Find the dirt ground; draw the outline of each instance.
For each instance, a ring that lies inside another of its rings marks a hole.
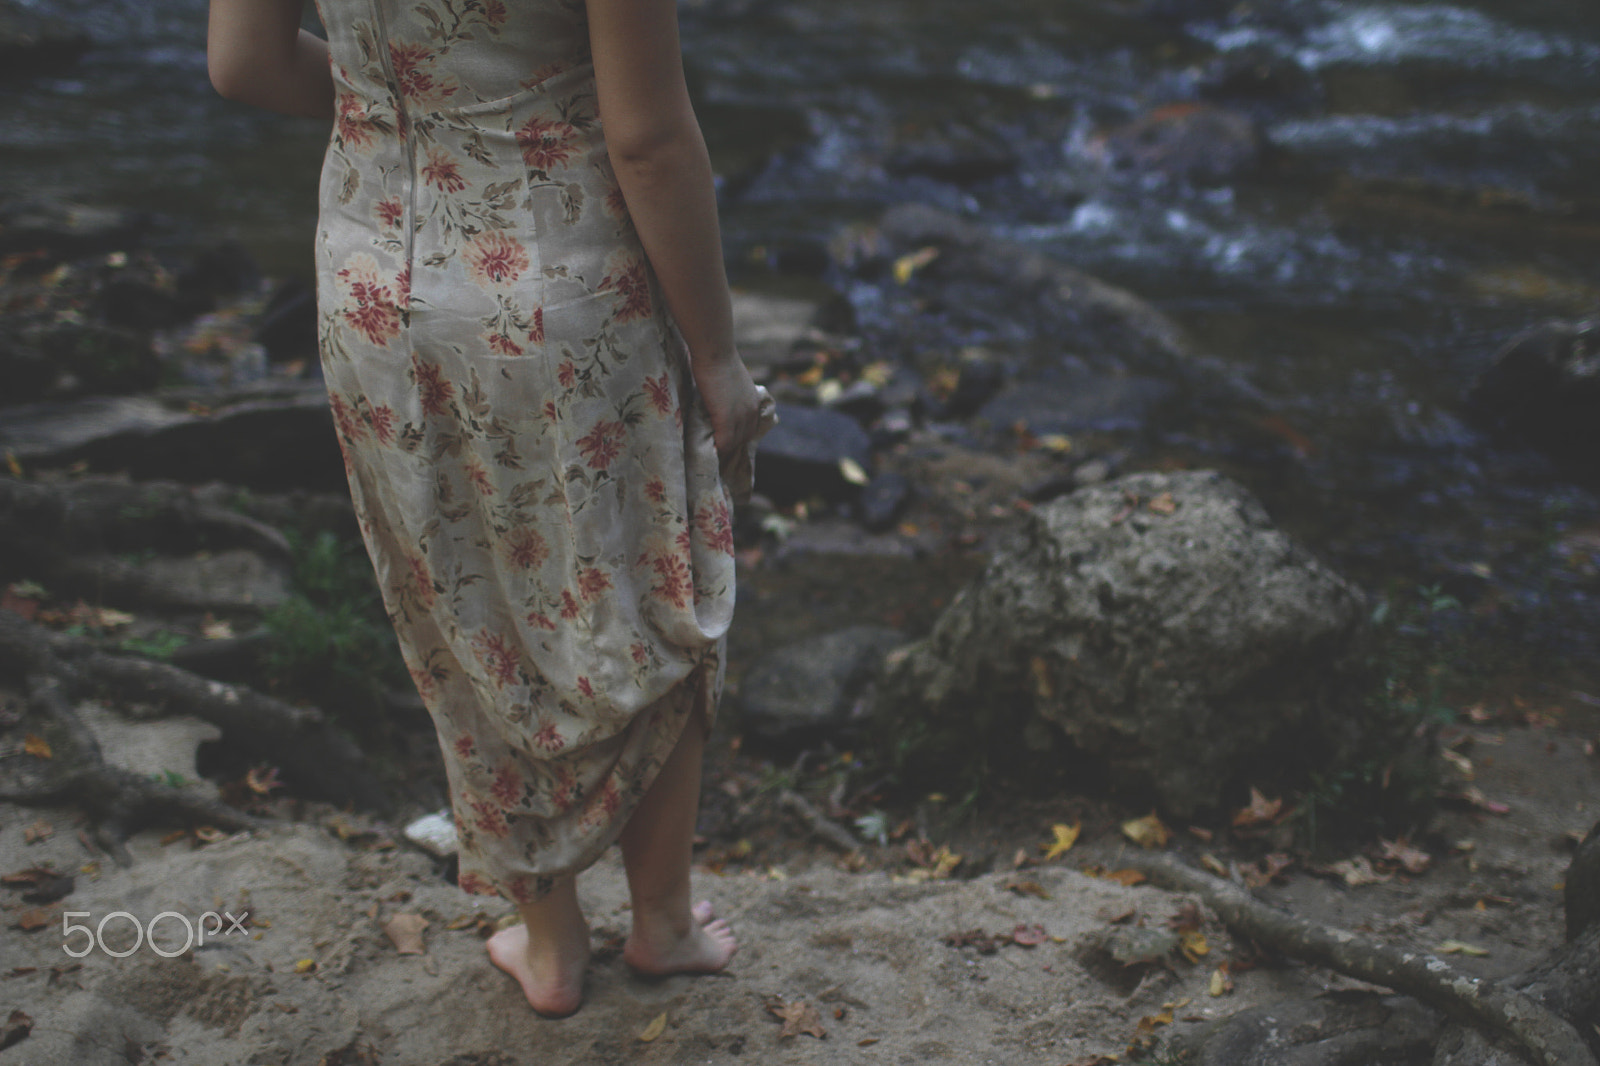
[[[0,807],[0,874],[44,866],[75,875],[74,891],[56,903],[25,902],[17,885],[0,895],[0,1020],[13,1043],[0,1053],[0,1066],[155,1062],[495,1066],[526,1063],[908,1062],[1081,1064],[1130,1059],[1129,1043],[1152,1037],[1154,1062],[1170,1034],[1254,1005],[1360,985],[1312,967],[1259,955],[1204,914],[1205,954],[1123,966],[1103,944],[1111,928],[1166,929],[1185,898],[1104,878],[1133,845],[1119,824],[1136,813],[1079,798],[1026,802],[951,820],[931,800],[908,812],[902,838],[848,860],[810,840],[802,824],[773,815],[755,837],[738,836],[762,798],[764,763],[724,751],[706,787],[709,820],[726,820],[701,850],[696,889],[736,926],[743,946],[725,976],[645,981],[630,975],[618,956],[629,915],[614,851],[581,881],[595,952],[584,1009],[566,1021],[533,1015],[510,979],[488,965],[482,941],[510,907],[456,890],[439,862],[406,844],[395,827],[304,804],[279,829],[200,842],[146,831],[132,841],[133,864],[123,869],[87,844],[74,810]],[[1550,725],[1481,725],[1450,732],[1456,783],[1480,802],[1445,808],[1404,857],[1423,872],[1409,874],[1374,841],[1367,859],[1380,882],[1353,886],[1298,857],[1262,895],[1304,916],[1449,958],[1468,974],[1491,976],[1518,971],[1562,940],[1561,883],[1573,837],[1596,821],[1600,764],[1582,736]],[[1210,843],[1178,825],[1170,845],[1192,862],[1237,868],[1276,848],[1275,829],[1214,827]],[[246,929],[224,929],[176,958],[186,935],[178,917],[157,922],[155,943],[134,944],[133,921],[249,910]],[[402,954],[385,928],[397,914],[425,918],[421,954]],[[1083,825],[1073,848],[1047,861],[1042,850],[1055,823]],[[79,960],[86,933],[62,934],[64,920],[103,927],[101,941]],[[962,859],[940,878],[940,846]],[[1214,974],[1227,960],[1232,988],[1224,993]]]

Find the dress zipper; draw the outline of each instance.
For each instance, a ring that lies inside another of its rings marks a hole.
[[[407,215],[404,223],[405,243],[405,268],[410,278],[415,281],[413,266],[417,210],[417,173],[415,143],[410,115],[406,111],[403,93],[393,67],[390,37],[384,9],[386,0],[369,0],[379,38],[380,60],[396,116],[396,131],[400,138],[407,165],[407,187],[406,191]]]

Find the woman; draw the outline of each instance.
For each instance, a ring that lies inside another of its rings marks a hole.
[[[769,423],[769,406],[735,350],[709,161],[684,85],[673,0],[319,0],[328,42],[299,29],[301,0],[212,0],[207,52],[212,82],[226,98],[335,122],[321,181],[317,258],[321,357],[358,519],[407,663],[439,730],[460,844],[461,887],[512,899],[524,920],[488,941],[492,962],[517,979],[535,1011],[560,1016],[579,1007],[589,934],[575,896],[575,875],[619,838],[634,903],[624,960],[644,974],[717,972],[737,946],[726,924],[690,901],[689,868],[703,746],[721,687],[723,642],[734,604],[730,498],[719,469],[742,457]]]

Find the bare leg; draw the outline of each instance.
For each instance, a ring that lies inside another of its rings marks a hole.
[[[624,948],[623,960],[636,971],[649,975],[717,972],[725,967],[737,948],[732,931],[722,919],[714,919],[708,903],[690,907],[690,866],[693,834],[697,815],[704,737],[698,722],[692,720],[622,833],[620,841],[632,899],[633,927]]]
[[[557,1018],[575,1012],[581,1004],[583,979],[589,956],[589,931],[576,897],[576,878],[568,878],[536,903],[517,905],[524,922],[495,933],[486,944],[493,964],[517,979],[535,1012]]]

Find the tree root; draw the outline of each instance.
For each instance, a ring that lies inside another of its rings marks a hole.
[[[799,817],[817,837],[834,848],[847,854],[860,850],[860,843],[846,830],[828,818],[804,797],[792,790],[786,789],[781,791],[778,798],[780,806]]]
[[[152,704],[165,712],[191,715],[221,727],[228,741],[278,765],[286,782],[301,795],[381,809],[386,802],[357,745],[333,729],[319,709],[289,705],[244,687],[209,680],[169,664],[103,652],[84,639],[57,634],[0,609],[0,666],[26,678],[32,709],[52,725],[62,742],[62,762],[8,789],[3,798],[32,804],[64,799],[81,803],[104,822],[114,855],[131,820],[167,813],[232,829],[264,824],[233,808],[188,790],[155,783],[105,763],[94,737],[72,709],[75,701],[99,694]]]
[[[1511,1040],[1545,1066],[1597,1066],[1596,1059],[1574,1026],[1526,994],[1460,973],[1446,962],[1431,955],[1396,950],[1340,930],[1311,923],[1263,903],[1233,883],[1205,874],[1165,855],[1139,855],[1126,862],[1163,888],[1197,894],[1232,931],[1292,956],[1412,996],[1423,1003],[1477,1027]]]

